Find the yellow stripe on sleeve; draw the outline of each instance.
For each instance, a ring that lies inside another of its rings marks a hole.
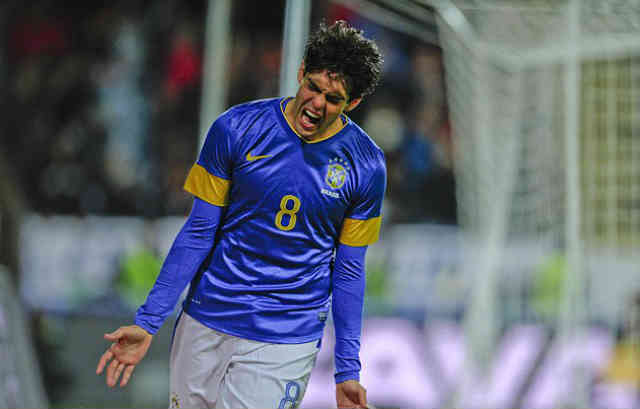
[[[200,164],[196,164],[191,168],[184,185],[184,190],[211,204],[218,206],[225,206],[229,204],[229,193],[231,181],[212,175],[204,168]]]
[[[382,218],[383,217],[380,216],[365,220],[362,220],[346,218],[343,223],[342,230],[339,239],[340,243],[351,246],[364,246],[372,244],[378,241]]]

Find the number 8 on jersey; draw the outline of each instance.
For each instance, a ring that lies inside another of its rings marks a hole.
[[[285,195],[282,199],[280,203],[280,211],[277,212],[275,219],[275,224],[279,229],[284,231],[288,231],[292,230],[295,226],[297,219],[296,213],[300,210],[301,203],[299,199],[295,196],[291,195]],[[289,215],[289,219],[288,224],[284,225],[282,224],[284,215]],[[291,200],[293,203],[293,207],[290,209],[288,209],[288,204]]]

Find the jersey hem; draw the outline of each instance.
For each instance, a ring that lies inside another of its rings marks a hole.
[[[244,334],[240,331],[231,330],[224,328],[205,322],[191,311],[190,311],[185,308],[184,313],[188,315],[206,327],[224,334],[248,340],[278,344],[301,344],[314,341],[321,339],[322,335],[312,335],[304,337],[288,337],[284,340],[282,339],[286,337],[267,337]]]

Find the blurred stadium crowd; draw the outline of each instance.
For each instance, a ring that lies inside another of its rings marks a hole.
[[[141,0],[112,2],[100,7],[88,2],[66,2],[64,7],[51,0],[27,2],[11,1],[0,7],[3,22],[4,96],[1,101],[6,120],[0,147],[30,209],[45,214],[95,214],[140,215],[148,218],[184,214],[190,206],[190,199],[182,190],[182,183],[197,153],[206,9],[206,0],[152,2]],[[438,48],[379,26],[335,2],[313,2],[312,24],[325,20],[346,19],[379,41],[386,56],[384,80],[377,92],[351,115],[386,151],[389,171],[387,221],[408,222],[428,221],[451,224],[456,222],[455,195],[441,53]],[[233,1],[232,42],[228,74],[229,90],[226,107],[252,99],[277,96],[285,2],[255,2]]]
[[[52,0],[10,1],[0,3],[0,79],[4,87],[0,100],[4,116],[0,145],[0,264],[6,264],[25,297],[54,297],[87,281],[90,294],[107,294],[76,310],[72,308],[60,316],[31,303],[31,324],[47,396],[52,403],[75,402],[83,391],[97,393],[92,379],[84,377],[86,362],[64,354],[82,349],[87,356],[96,355],[84,341],[74,347],[65,334],[102,332],[107,324],[93,319],[86,305],[94,305],[108,315],[114,313],[119,297],[99,283],[128,270],[122,251],[132,239],[124,234],[106,241],[86,226],[72,229],[88,216],[131,216],[149,221],[186,214],[192,199],[181,187],[198,151],[206,15],[209,2],[202,0],[123,0],[102,4],[72,0],[61,4]],[[456,223],[455,192],[441,53],[439,48],[374,23],[335,1],[312,1],[311,24],[344,18],[378,41],[386,57],[384,80],[377,92],[350,114],[386,152],[389,181],[384,213],[386,226],[408,222]],[[227,107],[250,100],[278,96],[285,1],[233,0],[232,7],[230,58],[226,75],[228,83]],[[98,406],[129,395],[103,393],[86,398]],[[106,235],[117,223],[112,219],[93,226]],[[29,276],[30,272],[39,274],[47,270],[47,280]],[[153,268],[142,269],[156,272],[159,259],[153,254]],[[63,319],[70,310],[80,313],[75,318]],[[40,292],[31,287],[35,282],[43,285]],[[165,357],[162,342],[157,355]],[[68,280],[76,272],[79,279]],[[73,220],[56,217],[73,216]]]

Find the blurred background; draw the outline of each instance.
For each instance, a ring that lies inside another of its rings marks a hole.
[[[204,130],[223,109],[249,100],[277,96],[287,90],[285,67],[297,67],[295,48],[320,21],[348,20],[378,42],[385,57],[383,82],[350,116],[386,151],[388,178],[382,237],[368,252],[362,376],[371,403],[379,407],[557,408],[562,407],[640,408],[640,122],[639,10],[632,1],[495,1],[271,0],[115,1],[100,7],[90,2],[8,1],[0,4],[0,103],[3,113],[0,156],[0,407],[166,407],[168,403],[168,355],[173,317],[162,328],[126,390],[107,388],[94,369],[107,344],[101,334],[130,323],[151,286],[192,202],[181,186],[197,155]],[[334,407],[332,332],[330,324],[302,408]],[[615,34],[613,41],[592,42],[604,34]],[[575,41],[558,50],[557,40]]]

